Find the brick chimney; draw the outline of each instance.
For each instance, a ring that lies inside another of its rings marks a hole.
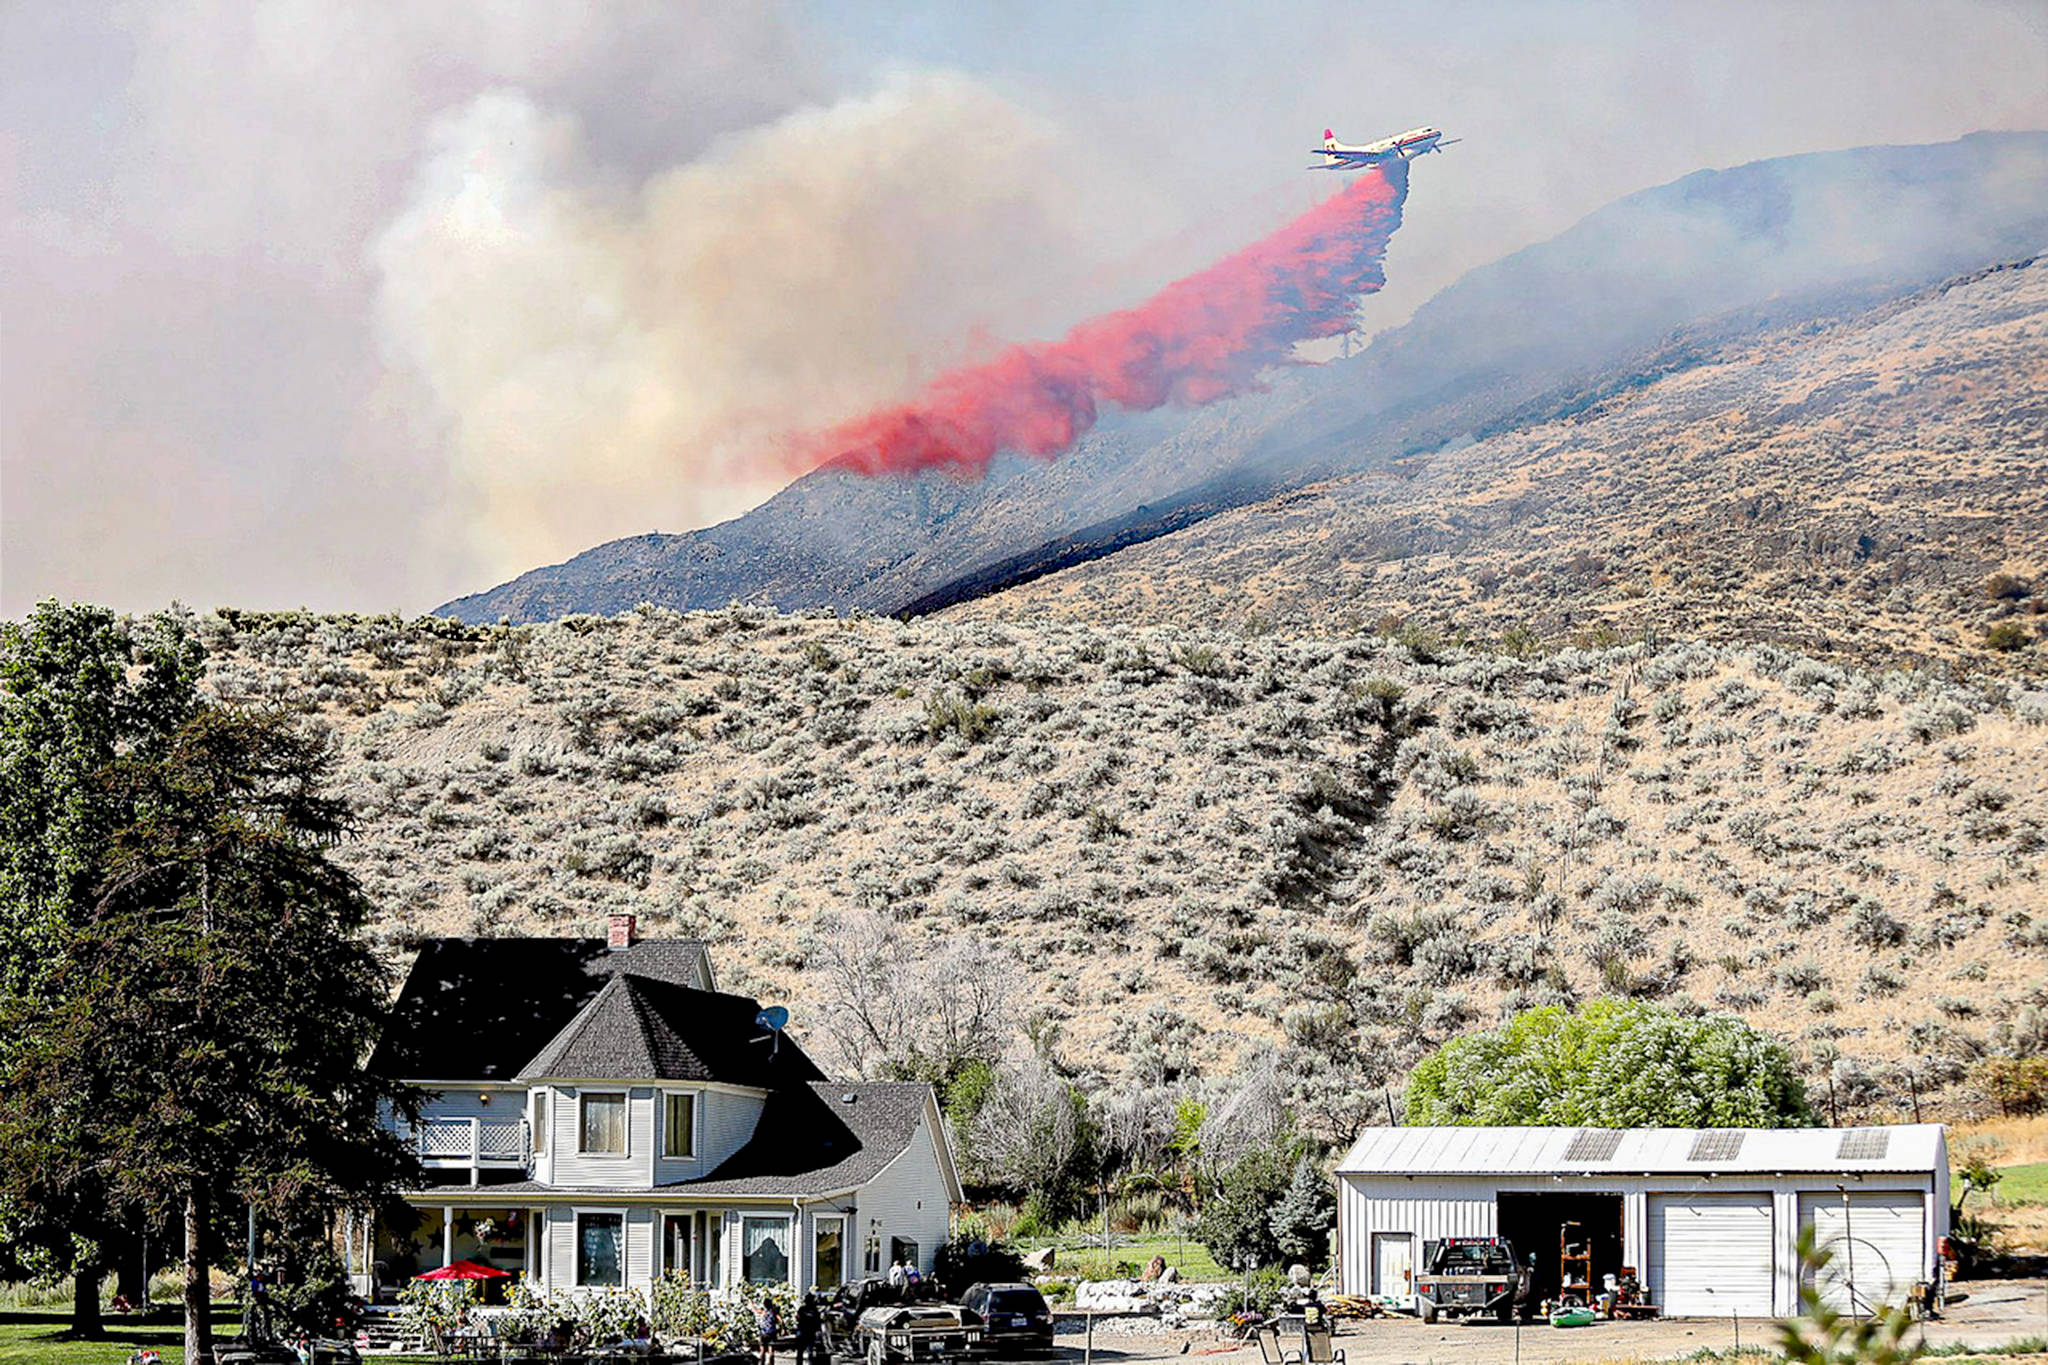
[[[637,917],[631,913],[613,913],[608,918],[607,945],[609,950],[617,951],[629,948],[637,941]]]

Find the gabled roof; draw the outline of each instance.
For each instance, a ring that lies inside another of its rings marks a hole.
[[[1889,1172],[1923,1173],[1946,1169],[1945,1137],[1941,1125],[1917,1124],[1851,1129],[1610,1129],[1559,1127],[1381,1127],[1365,1129],[1337,1169],[1339,1175],[1508,1175]]]
[[[932,1087],[921,1083],[831,1082],[822,1080],[776,1090],[767,1100],[752,1139],[705,1177],[653,1186],[557,1187],[530,1180],[474,1188],[466,1182],[431,1188],[427,1193],[473,1194],[486,1189],[493,1197],[510,1194],[647,1195],[657,1193],[673,1197],[810,1198],[863,1187],[909,1149],[922,1121],[935,1116]],[[961,1197],[943,1152],[950,1201]],[[933,1141],[944,1142],[943,1133],[933,1133]]]
[[[771,1094],[749,1141],[707,1176],[659,1187],[680,1194],[731,1195],[814,1195],[863,1186],[908,1148],[933,1098],[929,1084],[906,1082],[835,1083],[821,1080]]]
[[[523,1081],[554,1079],[717,1082],[768,1089],[822,1079],[823,1074],[790,1037],[771,1040],[755,1021],[761,1006],[751,998],[695,989],[621,972],[605,983],[590,1001],[517,1075]]]
[[[612,976],[627,972],[652,980],[709,990],[714,982],[704,944],[693,939],[643,940],[626,949],[610,950],[594,938],[442,938],[425,941],[409,972],[384,1036],[368,1064],[379,1075],[422,1081],[509,1081],[584,1009]]]

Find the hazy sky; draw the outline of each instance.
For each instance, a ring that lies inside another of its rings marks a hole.
[[[1467,141],[1420,166],[1367,326],[1388,326],[1460,272],[1557,231],[1616,196],[1708,166],[1866,143],[1940,141],[1977,129],[2048,128],[2048,6],[2036,3],[1300,4],[624,3],[530,0],[452,5],[5,0],[0,28],[0,614],[58,595],[140,610],[169,603],[414,612],[618,535],[688,529],[744,511],[788,477],[764,456],[780,433],[839,420],[1001,340],[1055,335],[1086,314],[1129,303],[1300,211],[1331,183],[1302,169],[1324,125],[1353,141],[1432,122]]]

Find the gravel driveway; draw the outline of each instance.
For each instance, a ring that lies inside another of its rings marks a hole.
[[[1426,1326],[1411,1317],[1345,1323],[1337,1341],[1348,1365],[1417,1365],[1456,1362],[1478,1365],[1508,1365],[1512,1362],[1583,1362],[1647,1360],[1680,1356],[1705,1347],[1724,1349],[1737,1345],[1768,1345],[1775,1340],[1770,1319],[1713,1320],[1689,1319],[1635,1323],[1603,1323],[1571,1330],[1534,1326],[1520,1330],[1488,1324]],[[1957,1288],[1968,1296],[1951,1303],[1944,1319],[1917,1327],[1931,1346],[1965,1343],[1988,1348],[2028,1336],[2048,1336],[2048,1281],[2037,1279],[1970,1283]],[[1183,1361],[1190,1365],[1252,1365],[1260,1359],[1256,1345],[1231,1346],[1203,1331],[1134,1336],[1097,1331],[1092,1355],[1105,1365],[1133,1365],[1137,1362]],[[1063,1332],[1057,1339],[1062,1362],[1079,1361],[1085,1354],[1082,1334]]]

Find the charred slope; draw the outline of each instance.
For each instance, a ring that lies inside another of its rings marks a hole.
[[[1063,615],[1197,626],[1262,622],[1319,634],[1401,624],[1406,636],[1486,638],[1520,650],[1577,639],[1636,637],[1761,641],[1862,661],[2038,672],[2048,634],[2048,408],[2039,377],[2048,371],[2048,258],[1985,269],[1831,324],[1801,324],[1694,356],[1636,384],[1569,395],[1553,418],[1382,469],[1337,477],[958,608],[963,616],[1036,620]]]
[[[748,602],[890,610],[999,585],[1035,560],[1057,565],[1084,547],[1123,544],[1188,523],[1139,509],[1232,506],[1231,488],[1286,488],[1337,471],[1360,469],[1531,419],[1614,377],[1634,374],[1681,329],[1753,329],[1831,313],[2037,249],[2048,237],[2048,134],[1977,134],[1948,144],[1816,154],[1699,173],[1614,203],[1558,237],[1470,273],[1352,360],[1278,375],[1270,392],[1190,413],[1117,414],[1061,461],[1004,460],[978,484],[939,475],[888,481],[819,470],[744,516],[695,533],[619,540],[439,609],[463,620],[545,620],[581,612],[613,613],[643,602],[681,608]]]

